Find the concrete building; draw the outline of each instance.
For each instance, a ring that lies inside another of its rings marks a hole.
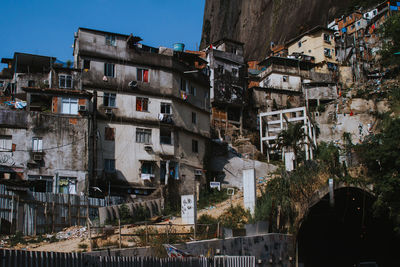
[[[212,106],[212,127],[217,130],[222,138],[227,134],[230,135],[241,134],[243,126],[243,113],[245,93],[247,85],[247,67],[243,57],[243,43],[234,40],[226,39],[222,39],[212,44],[206,51],[207,55],[207,60],[210,71],[210,98]]]
[[[273,111],[293,107],[298,107],[302,105],[303,94],[302,87],[302,82],[310,82],[311,78],[311,69],[316,65],[310,61],[303,61],[291,58],[273,57],[269,57],[258,64],[263,67],[261,73],[258,74],[259,84],[260,85],[252,87],[254,105],[257,109],[256,113]]]
[[[298,36],[291,40],[287,43],[288,51],[289,55],[298,54],[306,55],[314,57],[316,65],[315,70],[316,72],[329,73],[330,71],[334,71],[337,67],[338,62],[336,61],[335,52],[335,41],[334,32],[336,31],[320,26],[318,26]]]
[[[210,133],[209,83],[208,76],[195,69],[195,65],[205,63],[199,56],[164,48],[155,48],[143,45],[139,37],[83,28],[79,28],[75,34],[74,49],[74,67],[83,70],[82,79],[83,88],[94,93],[94,113],[96,123],[97,141],[95,148],[95,170],[93,183],[104,189],[118,194],[149,195],[161,186],[173,182],[179,184],[176,193],[189,194],[198,191],[204,177],[203,170],[203,162]]]
[[[45,70],[36,76],[30,72],[25,74],[25,70],[31,71],[30,66],[37,66],[41,64],[43,59],[49,59],[49,57],[23,54],[14,70],[18,70],[18,75],[13,71],[15,89],[9,97],[3,94],[0,106],[0,182],[6,185],[32,189],[32,191],[74,194],[86,192],[86,181],[88,176],[89,148],[89,120],[88,111],[90,106],[91,94],[79,89],[79,83],[80,71],[52,64]],[[26,100],[26,108],[23,101],[18,100],[12,101],[3,101],[8,99],[16,99],[17,95]],[[35,83],[47,77],[48,84]],[[33,60],[23,61],[28,58]]]

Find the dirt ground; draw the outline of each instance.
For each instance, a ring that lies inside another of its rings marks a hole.
[[[30,243],[26,245],[19,244],[13,248],[37,251],[71,252],[79,252],[86,251],[89,246],[89,240],[87,237],[87,230],[86,232],[73,235],[71,238],[51,243],[47,241],[39,243]],[[243,206],[243,193],[239,191],[229,199],[225,201],[198,211],[197,215],[198,217],[204,214],[207,214],[215,218],[219,216],[232,205],[239,205]],[[159,226],[150,226],[154,229],[157,228],[158,232],[165,232],[168,224],[173,224],[174,231],[182,233],[189,233],[191,230],[191,226],[178,226],[183,223],[181,217],[174,217],[167,221],[159,223]],[[131,234],[144,229],[144,226],[138,226],[134,227],[130,226],[123,226],[121,233],[124,234]],[[118,244],[118,234],[108,235],[102,242],[107,242],[111,244]],[[78,232],[83,227],[71,227],[67,229],[64,229],[63,233],[72,232]],[[126,245],[131,246],[135,244],[131,239],[124,237],[123,244]],[[257,194],[260,195],[260,189],[262,185],[258,184],[257,189]],[[115,229],[115,233],[119,232]]]

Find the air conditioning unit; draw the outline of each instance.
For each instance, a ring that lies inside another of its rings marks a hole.
[[[150,152],[153,150],[152,146],[148,145],[147,145],[144,147],[145,151]]]
[[[84,105],[80,105],[79,107],[79,111],[82,112],[83,112],[87,111],[87,107]]]
[[[33,156],[33,160],[36,161],[41,161],[43,159],[43,155],[38,153],[34,153]]]
[[[130,81],[128,85],[130,88],[136,88],[138,84],[138,82],[136,81]]]
[[[202,169],[195,169],[194,172],[195,176],[199,176],[203,175],[203,173]]]
[[[110,115],[112,115],[113,114],[112,109],[106,109],[105,112],[105,114]]]

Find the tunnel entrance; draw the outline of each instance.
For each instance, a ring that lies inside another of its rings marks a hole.
[[[317,204],[310,208],[309,214],[303,223],[299,231],[298,238],[299,262],[304,264],[299,266],[309,267],[318,266],[356,266],[360,262],[377,262],[378,266],[396,266],[400,261],[398,258],[399,238],[395,236],[392,225],[387,218],[375,218],[372,213],[372,207],[374,200],[374,196],[367,192],[357,188],[348,187],[335,190],[334,195],[335,202],[333,207],[330,206],[329,199],[329,194],[320,200]]]

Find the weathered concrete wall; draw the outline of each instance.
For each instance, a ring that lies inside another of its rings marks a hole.
[[[203,255],[211,257],[219,255],[240,256],[256,256],[256,262],[261,259],[261,264],[256,266],[286,266],[288,267],[295,266],[295,250],[293,244],[293,238],[291,235],[277,234],[272,233],[268,234],[248,237],[239,237],[226,239],[222,240],[218,239],[198,241],[174,245],[178,248],[197,256]],[[141,257],[150,256],[156,256],[156,251],[152,248],[130,248],[126,249],[120,249],[116,250],[91,252],[87,254],[99,256],[137,256]]]
[[[34,112],[26,112],[27,118],[27,129],[9,128],[0,128],[0,135],[11,135],[15,150],[11,152],[0,152],[3,155],[7,154],[9,158],[5,164],[18,172],[22,172],[25,180],[31,175],[40,175],[53,177],[53,192],[58,193],[58,184],[57,182],[59,177],[69,177],[77,179],[77,191],[80,192],[84,191],[85,183],[88,167],[88,121],[86,117],[71,116]],[[43,160],[38,161],[33,159],[32,144],[33,137],[43,138],[43,152],[41,152]],[[16,111],[9,110],[8,112],[12,113]]]
[[[285,74],[276,73],[272,73],[268,75],[260,82],[260,87],[272,87],[272,88],[288,90],[299,91],[301,90],[301,84],[302,80],[300,76],[297,76]],[[286,80],[283,80],[285,76]]]
[[[295,256],[293,244],[293,237],[289,235],[277,234],[269,234],[247,237],[243,237],[229,238],[221,240],[216,239],[190,242],[180,245],[176,245],[177,247],[194,255],[208,255],[213,256],[218,254],[217,249],[221,255],[255,256],[256,260],[261,259],[263,263],[258,266],[270,266],[270,260],[272,260],[272,266],[275,266],[279,264],[282,266],[294,266],[294,260]]]

